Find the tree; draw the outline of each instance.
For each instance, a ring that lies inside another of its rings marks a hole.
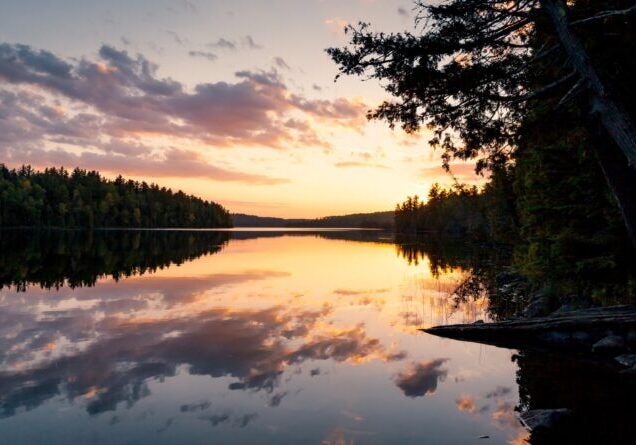
[[[219,205],[181,192],[174,193],[168,189],[124,179],[120,175],[114,182],[103,178],[97,172],[75,169],[71,174],[62,168],[49,168],[40,173],[25,165],[17,170],[10,170],[0,163],[0,226],[59,227],[191,227],[231,227],[231,219],[228,211]]]
[[[436,5],[427,5],[420,1],[416,3],[421,34],[404,33],[390,34],[371,32],[367,23],[347,27],[346,31],[351,34],[351,47],[327,49],[328,53],[340,67],[340,75],[367,75],[382,82],[385,89],[399,100],[395,102],[385,102],[368,114],[369,118],[387,120],[391,127],[399,123],[407,132],[418,131],[423,124],[433,130],[432,146],[441,146],[444,166],[448,169],[451,158],[478,159],[477,170],[501,168],[511,161],[518,142],[519,128],[529,109],[539,101],[549,100],[556,107],[564,106],[576,100],[583,101],[589,114],[593,114],[612,143],[598,149],[598,162],[619,207],[632,242],[636,248],[636,203],[633,197],[636,192],[636,128],[625,104],[619,102],[592,62],[587,43],[575,29],[590,27],[605,27],[606,23],[629,20],[636,11],[633,1],[611,0],[596,1],[530,0],[448,0]],[[633,34],[632,25],[625,32]]]

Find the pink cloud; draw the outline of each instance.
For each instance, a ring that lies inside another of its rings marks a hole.
[[[242,71],[235,73],[236,81],[197,84],[191,91],[174,79],[157,77],[157,66],[142,55],[134,56],[109,46],[102,46],[97,60],[66,61],[47,51],[34,49],[26,45],[0,44],[0,79],[5,83],[0,89],[0,152],[7,163],[32,163],[62,165],[138,175],[207,178],[222,181],[238,181],[251,184],[282,184],[289,180],[213,166],[201,154],[164,145],[167,138],[219,147],[252,146],[280,149],[312,146],[329,149],[330,145],[313,126],[317,122],[357,129],[365,120],[363,103],[343,98],[332,100],[311,100],[292,93],[276,71]],[[160,146],[149,145],[152,138],[163,138]]]
[[[236,73],[237,82],[220,82],[197,84],[191,92],[176,80],[157,78],[157,66],[141,55],[133,57],[126,52],[107,46],[100,48],[98,62],[84,59],[71,64],[46,51],[39,51],[25,45],[0,44],[0,78],[12,84],[34,86],[56,96],[94,109],[102,120],[100,128],[104,134],[120,137],[134,137],[146,133],[194,139],[215,146],[259,146],[282,148],[293,146],[298,142],[321,141],[319,136],[310,124],[300,128],[287,125],[290,113],[301,113],[309,118],[358,129],[364,119],[365,104],[344,98],[332,100],[310,100],[290,92],[276,71],[262,72],[241,71]]]

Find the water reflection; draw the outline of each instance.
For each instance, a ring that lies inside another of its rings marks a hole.
[[[438,382],[443,381],[449,372],[441,366],[449,359],[437,359],[432,361],[421,363],[412,363],[405,369],[399,373],[395,380],[396,384],[403,392],[406,397],[419,397],[430,393],[434,393],[437,388]]]
[[[633,373],[620,373],[606,363],[597,363],[580,359],[576,357],[559,356],[533,351],[521,351],[514,358],[519,367],[517,377],[520,399],[518,410],[565,408],[572,410],[574,416],[558,428],[549,432],[538,432],[532,435],[532,444],[538,445],[556,443],[611,443],[621,444],[634,443],[633,421],[636,417],[636,407],[633,402],[636,391],[636,379]]]
[[[190,374],[217,377],[229,376],[234,379],[228,386],[229,390],[264,390],[270,394],[276,389],[285,368],[311,360],[328,360],[355,363],[376,359],[389,361],[403,359],[404,353],[387,351],[377,339],[368,336],[361,325],[347,329],[324,329],[316,325],[331,310],[297,312],[275,308],[259,311],[231,311],[222,309],[204,312],[195,317],[171,320],[103,320],[92,326],[99,338],[83,351],[46,361],[40,366],[22,370],[26,363],[34,363],[34,352],[43,346],[50,351],[56,349],[56,339],[83,341],[76,330],[77,320],[71,317],[48,321],[29,332],[31,339],[18,338],[2,347],[15,352],[2,360],[12,372],[4,374],[0,379],[0,411],[3,416],[13,415],[20,406],[29,409],[60,393],[70,400],[83,395],[89,399],[86,409],[91,414],[112,410],[122,401],[130,405],[149,394],[146,382],[148,378],[159,379],[175,375],[179,365],[187,365]]]
[[[442,263],[420,253],[419,266],[403,260],[400,247],[378,233],[238,234],[195,232],[110,232],[90,234],[63,232],[60,239],[47,232],[26,240],[3,234],[2,264],[16,263],[3,276],[0,305],[0,431],[8,442],[32,443],[105,442],[170,443],[208,443],[211,437],[220,442],[247,443],[464,443],[487,433],[493,443],[506,443],[521,435],[521,428],[506,417],[519,402],[517,392],[500,390],[514,386],[516,364],[511,361],[512,352],[420,335],[416,329],[424,324],[486,318],[487,304],[471,300],[464,303],[449,300],[448,295],[470,272],[450,261],[435,274],[431,265]],[[476,398],[485,387],[488,394],[483,403]],[[472,398],[474,407],[457,401]]]
[[[0,230],[0,288],[11,286],[24,291],[28,285],[37,285],[47,289],[68,286],[72,288],[84,286],[93,286],[99,278],[109,276],[116,280],[125,277],[152,272],[162,268],[192,260],[206,254],[219,252],[230,236],[227,232],[143,231],[78,231]]]

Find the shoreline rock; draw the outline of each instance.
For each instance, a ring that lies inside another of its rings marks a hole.
[[[526,318],[497,322],[438,326],[422,330],[430,334],[453,339],[487,344],[514,349],[533,348],[590,354],[603,358],[609,358],[630,352],[636,352],[634,341],[636,337],[636,306],[614,306],[610,307],[581,309],[550,314],[546,317]]]

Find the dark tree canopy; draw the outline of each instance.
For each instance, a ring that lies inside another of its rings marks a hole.
[[[0,227],[80,227],[84,228],[103,227],[137,227],[141,228],[174,227],[184,228],[199,227],[231,227],[230,214],[218,204],[152,184],[127,180],[120,176],[113,180],[102,178],[98,172],[76,169],[71,172],[62,168],[49,168],[39,172],[28,166],[10,170],[0,163]]]
[[[421,0],[416,2],[418,34],[408,32],[392,34],[371,31],[369,24],[363,23],[346,28],[351,37],[350,48],[328,48],[328,53],[339,66],[341,74],[364,75],[379,80],[387,91],[399,100],[385,103],[369,113],[369,117],[387,120],[391,126],[399,124],[408,132],[416,131],[424,124],[434,131],[433,145],[442,147],[445,166],[451,158],[471,159],[480,156],[478,170],[507,162],[516,143],[517,130],[529,102],[547,95],[558,95],[563,103],[585,91],[608,102],[608,92],[590,63],[583,47],[572,29],[594,24],[603,20],[626,20],[636,9],[632,1],[588,2],[582,7],[572,8],[560,0],[449,0],[432,6]],[[627,120],[632,139],[619,144],[632,164],[636,161],[636,141],[633,137],[633,124]],[[617,108],[614,103],[601,103],[596,100],[594,105],[600,113],[608,107]],[[552,80],[540,86],[535,82],[548,71]],[[598,11],[608,3],[615,9],[608,11]],[[566,20],[566,14],[570,22],[555,23],[558,17]]]
[[[583,119],[600,123],[605,143],[596,143],[597,159],[635,247],[636,238],[636,129],[632,115],[636,110],[629,99],[634,70],[632,65],[636,7],[633,0],[571,0],[447,0],[431,5],[421,0],[416,2],[416,32],[386,33],[371,31],[369,24],[363,23],[345,29],[351,38],[349,47],[327,49],[328,53],[339,66],[340,74],[365,76],[378,81],[396,100],[385,102],[369,113],[369,118],[386,120],[392,126],[399,125],[408,132],[415,132],[424,126],[433,131],[432,146],[441,148],[443,164],[447,169],[451,159],[477,159],[477,170],[504,171],[515,162],[515,153],[524,135],[522,128],[532,110],[548,106],[554,110],[575,106],[582,110]]]

